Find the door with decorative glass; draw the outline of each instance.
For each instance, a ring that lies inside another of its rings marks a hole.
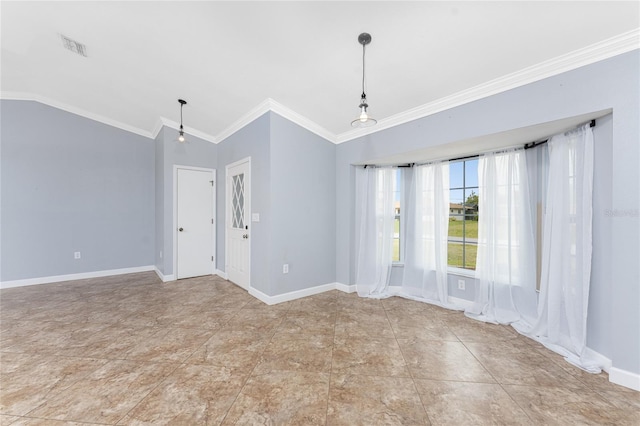
[[[250,233],[250,211],[251,187],[250,172],[251,168],[250,158],[226,165],[226,233],[225,256],[225,269],[228,280],[247,290],[250,285],[250,248],[251,244]]]

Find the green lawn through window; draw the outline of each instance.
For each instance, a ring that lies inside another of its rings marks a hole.
[[[476,268],[477,245],[473,244],[465,244],[448,242],[448,265],[455,267],[475,270]],[[465,264],[463,264],[463,246],[466,250],[465,257]]]
[[[449,230],[448,235],[454,237],[463,237],[463,222],[464,226],[465,237],[470,238],[477,238],[478,234],[478,220],[468,220],[464,221],[460,220],[449,220]]]
[[[456,242],[450,241],[448,244],[448,265],[455,267],[475,270],[476,266],[477,246],[475,243],[478,237],[478,220],[449,220],[449,237],[455,237],[459,238],[464,237],[471,240],[471,242]]]

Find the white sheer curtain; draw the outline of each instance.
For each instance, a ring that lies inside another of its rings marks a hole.
[[[547,144],[535,146],[535,149],[529,149],[524,152],[527,160],[527,169],[532,220],[532,227],[534,231],[535,238],[536,258],[536,280],[539,290],[539,285],[541,273],[542,245],[543,245],[543,231],[545,208],[547,196],[549,159],[548,156],[548,148]]]
[[[442,162],[415,167],[408,199],[406,203],[407,213],[404,271],[401,295],[421,300],[444,307],[455,308],[448,300],[447,267],[447,246],[449,206],[449,162]]]
[[[466,310],[466,315],[487,322],[509,324],[524,320],[530,325],[535,319],[537,303],[534,236],[531,219],[525,154],[523,149],[504,152],[487,154],[480,157],[478,167],[479,197],[478,249],[477,253],[476,274],[480,285],[476,292],[474,305]]]
[[[548,142],[549,154],[549,173],[543,243],[540,297],[537,321],[532,328],[523,328],[522,331],[539,341],[549,348],[563,355],[567,361],[588,371],[599,373],[601,367],[585,353],[587,316],[591,266],[593,162],[593,132],[587,123],[579,129],[552,137]]]
[[[356,287],[359,295],[365,297],[384,297],[387,289],[391,272],[395,214],[394,207],[394,181],[395,169],[391,168],[356,168],[356,220],[357,232],[356,236],[357,246]]]

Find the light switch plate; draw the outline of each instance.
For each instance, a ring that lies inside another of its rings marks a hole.
[[[258,222],[260,221],[260,217],[259,213],[253,213],[252,216],[252,222]]]

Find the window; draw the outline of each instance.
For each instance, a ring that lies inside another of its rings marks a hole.
[[[394,195],[393,193],[394,211],[395,217],[394,222],[393,241],[392,262],[402,262],[401,241],[401,218],[402,192],[403,184],[402,186],[403,174],[402,169],[398,168],[394,173],[393,186]]]
[[[450,162],[450,198],[448,244],[448,265],[452,267],[475,270],[476,264],[478,229],[478,204],[479,200],[478,179],[478,159]]]

